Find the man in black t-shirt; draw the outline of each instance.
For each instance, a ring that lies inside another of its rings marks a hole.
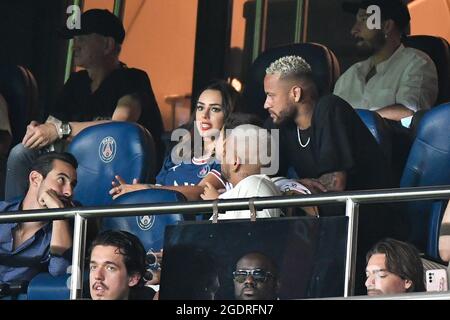
[[[22,194],[27,189],[27,173],[34,158],[48,146],[59,140],[69,141],[85,128],[98,124],[111,121],[128,121],[138,123],[149,130],[153,137],[159,158],[156,164],[161,164],[164,153],[161,137],[163,126],[160,112],[147,75],[144,71],[127,67],[119,61],[121,46],[125,36],[125,31],[121,21],[107,10],[93,9],[81,14],[80,29],[70,29],[64,28],[59,32],[65,39],[74,38],[73,47],[74,65],[85,69],[72,74],[66,83],[54,106],[50,110],[50,115],[43,125],[33,120],[28,126],[23,141],[12,150],[8,160],[6,184],[6,199],[10,199]]]
[[[269,112],[273,122],[270,126],[280,129],[280,169],[279,174],[286,175],[290,166],[294,171],[301,182],[315,192],[374,189],[392,187],[390,167],[375,139],[348,103],[334,95],[319,97],[309,64],[302,58],[297,56],[286,56],[272,63],[266,71],[264,86],[267,95],[265,107]]]
[[[279,175],[294,173],[302,184],[308,187],[313,193],[352,190],[363,190],[393,187],[390,165],[373,136],[350,105],[339,97],[332,95],[320,97],[312,77],[311,66],[300,56],[285,56],[273,62],[266,71],[264,86],[267,96],[264,107],[269,111],[274,127],[280,129],[280,166]],[[372,204],[362,206],[360,210],[358,244],[357,272],[364,274],[364,254],[376,242],[385,236],[401,236],[403,230],[399,230],[402,226],[397,215],[391,215],[388,206]],[[344,214],[344,206],[320,206],[321,215]],[[356,292],[364,294],[364,282],[359,281]]]

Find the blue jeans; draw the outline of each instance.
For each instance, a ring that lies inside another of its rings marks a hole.
[[[5,200],[10,200],[25,195],[28,189],[29,182],[28,177],[34,160],[41,154],[46,152],[46,149],[38,150],[25,148],[21,143],[15,146],[11,151],[8,158],[6,174],[5,195]]]

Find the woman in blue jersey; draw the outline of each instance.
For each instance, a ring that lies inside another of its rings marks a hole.
[[[128,192],[157,187],[155,188],[173,189],[181,192],[190,200],[201,200],[200,196],[207,182],[220,190],[225,187],[221,178],[220,169],[220,164],[216,163],[214,155],[215,141],[219,135],[225,121],[230,114],[241,110],[240,95],[231,85],[224,81],[214,81],[203,89],[196,100],[196,105],[190,121],[187,125],[174,131],[172,137],[176,136],[181,137],[179,143],[175,145],[165,159],[163,166],[156,178],[157,185],[139,184],[135,183],[131,185],[126,183],[120,176],[116,176],[117,182],[113,182],[113,187],[110,192],[113,198]]]

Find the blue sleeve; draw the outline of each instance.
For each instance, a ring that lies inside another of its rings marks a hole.
[[[174,165],[171,159],[171,154],[169,151],[169,153],[164,160],[163,166],[162,167],[160,171],[156,177],[156,183],[162,185],[166,185],[165,181],[168,173],[168,170],[174,166]]]
[[[221,170],[221,166],[220,163],[214,162],[211,165],[211,170],[217,170],[220,174]]]
[[[70,258],[72,251],[73,250],[69,249],[61,256],[57,256],[50,254],[49,255],[50,259],[49,260],[48,270],[51,275],[54,276],[59,276],[67,273],[68,268],[71,264],[71,260]]]

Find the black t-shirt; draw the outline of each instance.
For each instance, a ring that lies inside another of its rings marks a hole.
[[[387,188],[392,187],[392,179],[391,168],[380,147],[370,132],[350,105],[339,97],[332,95],[321,97],[314,108],[310,129],[304,130],[299,130],[296,124],[292,122],[280,127],[280,175],[286,175],[288,167],[293,167],[299,178],[317,178],[324,174],[344,170],[347,174],[347,183],[346,190],[357,190]]]
[[[317,178],[324,174],[344,170],[347,174],[347,181],[346,190],[361,190],[387,188],[394,187],[390,164],[375,139],[354,110],[345,100],[333,95],[329,95],[320,98],[314,109],[310,128],[302,132],[293,121],[280,128],[280,175],[285,175],[289,166],[294,169],[299,178]],[[361,204],[359,218],[357,265],[357,294],[364,294],[364,280],[365,254],[376,242],[385,237],[391,237],[401,239],[405,230],[404,221],[389,204]],[[321,216],[341,214],[345,212],[343,205],[335,204],[319,206]],[[310,140],[307,146],[308,137]]]
[[[163,132],[163,125],[161,115],[152,89],[151,84],[146,72],[133,68],[128,68],[121,64],[121,67],[111,72],[102,82],[99,87],[94,93],[90,90],[91,80],[86,70],[72,73],[70,77],[64,86],[55,104],[49,113],[55,117],[63,121],[69,121],[82,122],[87,121],[111,119],[120,98],[127,95],[132,95],[138,98],[141,102],[142,109],[138,123],[148,129],[152,135],[160,158],[164,156],[164,149],[161,140],[161,136]]]

